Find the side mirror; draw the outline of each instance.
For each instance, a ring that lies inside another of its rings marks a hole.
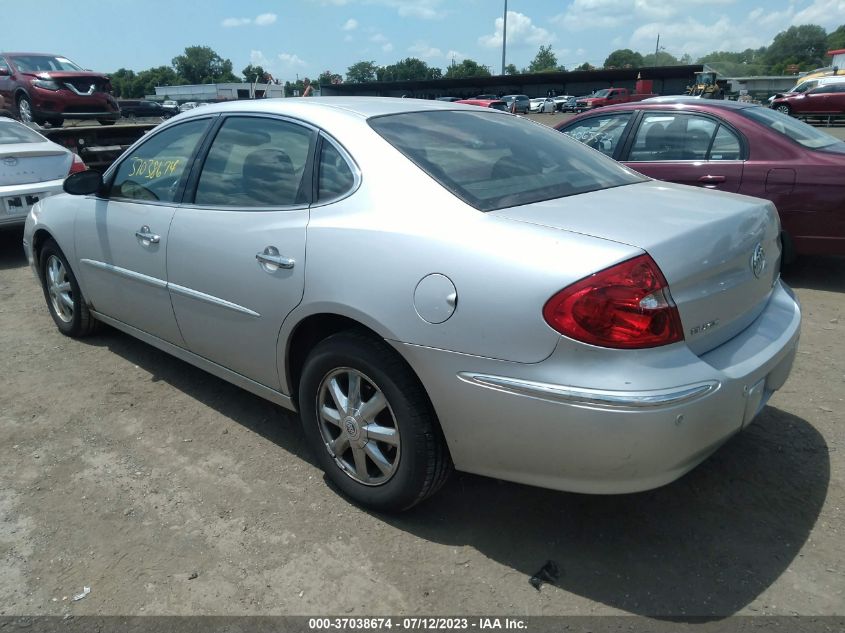
[[[94,194],[102,190],[104,185],[102,175],[99,171],[93,170],[88,170],[72,174],[66,178],[63,184],[63,191],[72,195],[87,195]]]
[[[8,68],[4,67],[0,67],[0,76],[8,76],[10,75],[10,71]]]

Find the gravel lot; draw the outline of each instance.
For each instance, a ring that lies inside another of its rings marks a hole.
[[[845,396],[845,259],[804,258],[784,276],[801,298],[805,321],[793,376],[752,426],[679,482],[649,493],[604,497],[557,493],[458,473],[437,496],[402,516],[386,516],[360,510],[329,489],[307,453],[297,419],[277,407],[112,329],[80,342],[59,335],[20,248],[21,231],[0,232],[0,552],[0,615],[127,614],[500,614],[791,615],[845,614],[843,403]],[[527,579],[551,558],[563,571],[557,585],[533,589]],[[76,603],[71,600],[85,585],[92,593]]]

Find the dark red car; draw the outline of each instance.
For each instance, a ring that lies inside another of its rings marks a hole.
[[[577,116],[557,126],[559,130],[652,178],[769,199],[777,206],[785,234],[785,250],[799,254],[845,254],[845,143],[805,123],[765,107],[730,101],[700,100],[696,99],[610,106]],[[719,213],[719,197],[713,196],[713,213]]]
[[[38,53],[0,53],[0,95],[6,103],[12,105],[22,121],[60,126],[65,119],[96,119],[102,124],[112,124],[120,117],[120,109],[112,94],[112,87],[107,76],[85,70],[65,57]]]
[[[498,99],[489,99],[483,96],[474,98],[455,101],[454,103],[462,104],[475,105],[481,107],[485,107],[503,111],[508,111],[509,106],[505,101]]]
[[[820,115],[841,114],[845,113],[845,84],[837,83],[829,83],[811,89],[801,93],[787,93],[772,100],[771,107],[787,115]]]

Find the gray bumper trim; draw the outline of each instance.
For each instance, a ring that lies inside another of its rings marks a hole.
[[[482,387],[528,397],[566,404],[600,408],[625,409],[639,410],[653,408],[673,406],[686,403],[717,391],[721,385],[719,381],[710,381],[660,390],[638,391],[617,391],[582,388],[468,372],[461,372],[457,375],[462,381]]]

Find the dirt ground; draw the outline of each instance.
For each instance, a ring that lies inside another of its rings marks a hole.
[[[0,234],[0,615],[285,614],[486,614],[805,615],[845,614],[845,467],[843,433],[845,386],[845,259],[803,258],[785,276],[803,302],[804,320],[800,349],[791,378],[750,429],[732,439],[708,461],[674,484],[644,494],[601,497],[553,492],[457,473],[437,496],[402,516],[387,516],[361,510],[332,491],[308,455],[296,418],[275,406],[110,328],[82,342],[60,336],[50,319],[39,288],[22,255],[20,230]],[[563,572],[557,584],[537,591],[527,581],[550,558]],[[71,598],[87,585],[92,593],[75,603]]]

